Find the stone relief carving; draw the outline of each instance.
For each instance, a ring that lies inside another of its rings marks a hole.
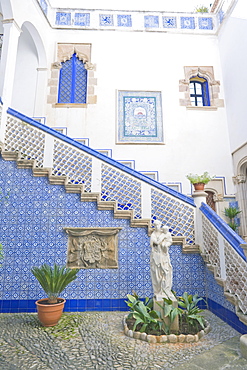
[[[118,268],[117,249],[118,251],[118,233],[122,228],[63,228],[69,236],[67,258],[67,266],[71,268],[82,268],[86,269],[97,268]]]

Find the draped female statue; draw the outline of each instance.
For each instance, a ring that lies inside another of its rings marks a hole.
[[[154,224],[154,230],[151,235],[150,240],[151,253],[150,258],[151,276],[154,295],[157,301],[164,297],[168,297],[172,298],[174,297],[171,291],[172,287],[172,266],[170,261],[169,252],[169,248],[172,243],[172,237],[167,226],[161,227],[161,222],[155,219]]]

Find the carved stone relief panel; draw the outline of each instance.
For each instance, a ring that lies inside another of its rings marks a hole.
[[[82,268],[86,269],[99,268],[103,269],[114,268],[118,268],[118,234],[121,228],[113,228],[108,227],[104,228],[64,228],[69,237],[68,243],[67,260],[67,267],[74,268]]]

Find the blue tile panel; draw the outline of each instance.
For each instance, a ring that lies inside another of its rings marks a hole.
[[[246,261],[246,257],[243,250],[240,245],[242,244],[246,244],[246,242],[231,229],[224,220],[221,219],[207,204],[203,203],[202,204],[200,208],[202,212],[210,221],[215,227],[231,245],[242,258]]]
[[[74,25],[79,26],[84,26],[82,27],[90,26],[90,13],[75,13],[74,20]]]
[[[159,26],[159,16],[149,15],[148,16],[144,16],[144,26],[147,28],[158,28]]]
[[[202,29],[213,30],[213,23],[212,18],[206,17],[202,17],[204,18],[198,18],[198,21],[199,29]]]
[[[9,107],[7,113],[42,130],[43,131],[52,135],[57,138],[61,139],[67,143],[72,145],[101,160],[119,169],[124,171],[129,174],[132,175],[140,180],[145,182],[176,197],[181,200],[195,207],[194,200],[190,197],[186,196],[148,177],[135,170],[130,168],[103,154],[71,138],[70,138],[63,134],[30,118],[10,108]]]
[[[71,13],[59,12],[57,12],[56,15],[56,25],[60,25],[67,26],[71,25]]]
[[[4,247],[5,257],[0,276],[0,300],[10,301],[10,308],[30,310],[26,302],[32,301],[44,297],[44,293],[30,271],[31,267],[45,263],[51,264],[55,262],[59,264],[65,264],[67,251],[67,235],[62,228],[67,227],[117,227],[122,228],[119,235],[118,257],[119,263],[119,269],[96,269],[80,270],[78,277],[63,293],[64,298],[70,300],[124,300],[127,294],[135,290],[141,297],[152,296],[152,288],[149,263],[150,255],[149,237],[146,228],[131,228],[129,219],[114,219],[113,210],[97,211],[96,202],[81,202],[79,194],[66,193],[63,185],[50,185],[47,177],[33,177],[31,169],[17,169],[15,162],[5,161],[0,157],[0,187],[5,195],[9,192],[9,198],[1,203],[0,213],[0,240]],[[174,267],[174,288],[180,295],[185,290],[192,293],[197,293],[201,296],[205,296],[205,287],[204,266],[200,255],[184,255],[180,246],[172,246],[170,250],[172,263]],[[11,301],[19,301],[21,305],[17,306]]]
[[[100,14],[99,17],[99,25],[102,26],[114,26],[113,15],[109,14]]]
[[[163,18],[162,16],[163,26],[165,28],[177,28],[177,18],[175,17],[170,17],[164,16]]]
[[[180,20],[181,24],[181,28],[184,29],[195,29],[195,18],[193,17],[181,17]]]
[[[132,27],[132,20],[131,15],[117,15],[117,25],[120,27]]]

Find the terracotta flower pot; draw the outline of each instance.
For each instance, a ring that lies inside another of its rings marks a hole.
[[[57,325],[58,322],[63,312],[64,306],[66,300],[61,298],[58,298],[58,303],[54,304],[47,304],[47,298],[43,299],[41,299],[35,302],[37,307],[38,315],[38,317],[43,326],[48,327]]]
[[[197,190],[204,190],[205,184],[203,183],[194,183],[196,184],[192,184],[194,185],[194,189]]]

